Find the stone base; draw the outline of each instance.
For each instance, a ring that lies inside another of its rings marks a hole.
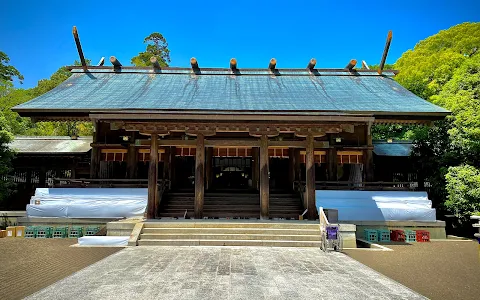
[[[142,218],[128,218],[130,219],[125,219],[116,221],[108,222],[107,225],[107,236],[130,236],[136,224],[139,223],[143,222],[145,220]]]
[[[50,226],[54,227],[59,226],[104,226],[113,219],[86,219],[64,218],[36,218],[20,217],[16,219],[18,220],[18,225],[25,226]]]
[[[425,230],[430,232],[430,239],[446,239],[445,225],[444,221],[427,222],[417,221],[352,221],[347,223],[352,223],[356,225],[356,237],[360,239],[364,239],[364,229],[386,229],[391,230],[395,229],[406,230]]]

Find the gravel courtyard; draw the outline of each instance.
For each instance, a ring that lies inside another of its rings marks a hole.
[[[341,253],[324,253],[314,248],[198,247],[133,247],[124,249],[32,295],[27,299],[212,299],[366,299],[424,299],[422,296]]]
[[[1,238],[0,243],[0,300],[21,299],[66,277],[122,249],[123,248],[87,248],[71,247],[69,246],[76,243],[77,239],[39,239],[11,238]]]

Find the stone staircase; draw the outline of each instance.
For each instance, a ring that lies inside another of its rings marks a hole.
[[[246,191],[227,191],[223,192],[209,192],[205,194],[204,201],[204,217],[209,218],[252,219],[258,219],[260,215],[260,201],[259,194]],[[164,218],[183,217],[186,210],[189,217],[193,217],[194,207],[194,192],[171,192],[166,194],[160,205],[159,217]],[[298,219],[298,216],[303,212],[303,207],[299,198],[296,194],[286,193],[270,193],[270,203],[269,214],[270,218]]]
[[[304,221],[276,221],[220,220],[216,221],[206,220],[189,221],[187,220],[177,220],[175,221],[157,221],[145,222],[138,241],[138,246],[258,246],[281,247],[320,247],[320,235],[318,222]]]

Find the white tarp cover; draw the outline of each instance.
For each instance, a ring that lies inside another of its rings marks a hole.
[[[127,246],[128,244],[129,236],[86,236],[84,237],[78,238],[78,242],[79,246]]]
[[[26,210],[28,217],[69,218],[121,218],[139,216],[144,214],[147,204],[148,189],[144,188],[37,188],[34,196],[32,196]]]
[[[356,191],[322,190],[316,190],[316,204],[317,208],[322,207],[328,209],[337,209],[339,221],[436,221],[436,211],[432,208],[432,204],[426,192],[392,191]]]

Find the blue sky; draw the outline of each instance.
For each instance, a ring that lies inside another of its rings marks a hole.
[[[47,78],[62,65],[71,65],[78,57],[72,34],[72,25],[77,26],[85,55],[95,65],[102,56],[107,58],[114,54],[124,65],[129,65],[131,58],[146,48],[142,40],[152,32],[160,32],[167,38],[171,52],[171,66],[189,66],[189,58],[196,57],[201,67],[228,67],[230,57],[237,58],[239,68],[254,67],[267,67],[270,58],[275,57],[279,68],[304,68],[311,57],[317,58],[317,67],[344,67],[350,59],[365,60],[370,64],[379,63],[388,30],[393,30],[393,39],[387,63],[394,63],[404,51],[412,48],[420,40],[459,23],[480,21],[480,0],[350,1],[335,0],[325,1],[269,1],[263,0],[249,1],[180,1],[68,1],[37,1],[3,0],[0,9],[0,51],[6,52],[11,57],[11,63],[26,77],[22,88],[34,87],[40,79]]]

